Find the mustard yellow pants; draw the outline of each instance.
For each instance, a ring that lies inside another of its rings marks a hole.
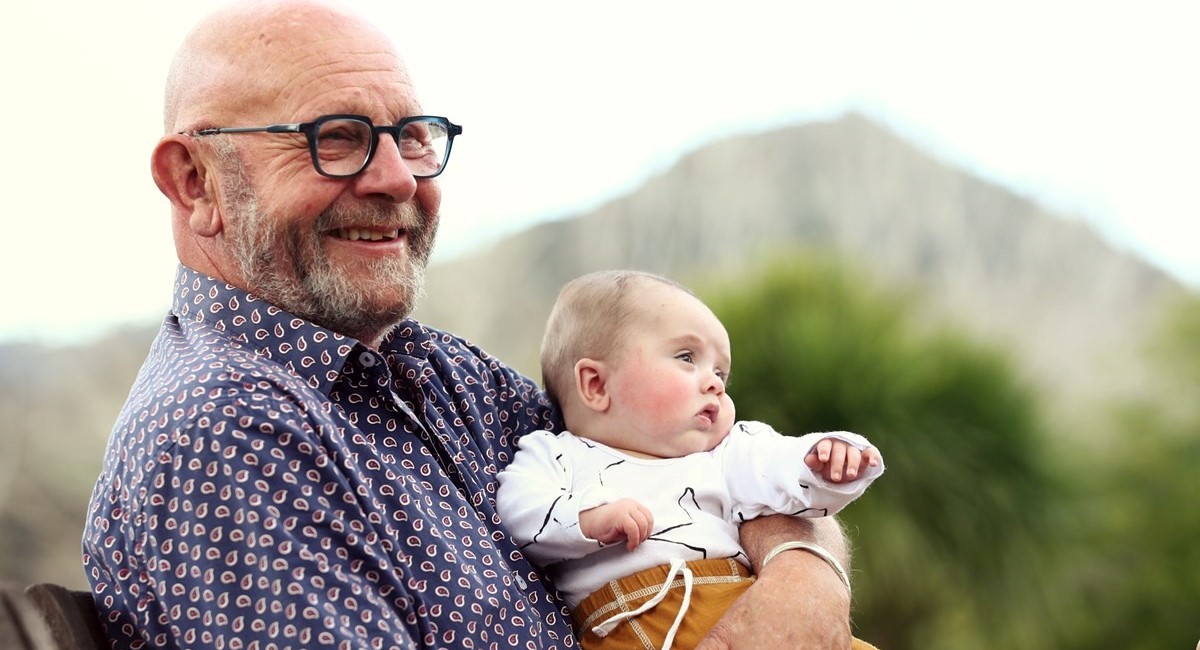
[[[574,625],[583,650],[657,650],[661,647],[676,619],[684,598],[684,578],[677,575],[664,598],[652,609],[618,624],[605,636],[599,636],[592,629],[613,616],[635,610],[658,594],[671,570],[666,566],[659,566],[610,582],[585,598],[573,613]],[[688,608],[675,633],[671,648],[681,650],[694,648],[729,607],[753,583],[754,578],[745,566],[731,559],[691,561],[685,564],[692,574],[692,589]],[[852,650],[877,650],[873,645],[855,638],[852,643]]]

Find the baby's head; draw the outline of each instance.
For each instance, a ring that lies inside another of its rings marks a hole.
[[[582,276],[564,286],[550,315],[541,349],[542,375],[547,392],[559,405],[570,432],[640,456],[673,457],[713,448],[725,437],[734,420],[734,405],[725,391],[731,360],[728,333],[714,314],[690,290],[666,278],[638,271],[603,271]]]

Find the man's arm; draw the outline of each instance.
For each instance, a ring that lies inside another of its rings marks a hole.
[[[758,518],[744,523],[740,530],[740,542],[750,557],[757,576],[762,574],[761,562],[771,550],[780,544],[792,541],[804,541],[813,543],[825,549],[849,572],[851,559],[851,549],[839,521],[835,517],[803,518],[784,515],[772,515]],[[771,561],[772,566],[787,554],[781,554]]]
[[[741,544],[751,559],[758,578],[748,591],[742,595],[717,623],[697,648],[701,650],[780,648],[824,650],[850,648],[850,594],[834,569],[816,554],[801,550],[779,553],[765,568],[761,563],[770,550],[783,543],[794,541],[806,541],[825,548],[846,568],[849,564],[849,551],[847,541],[839,523],[834,518],[804,519],[781,515],[771,515],[744,522],[740,528]]]
[[[376,640],[390,647],[414,647],[415,640],[406,621],[414,609],[403,610],[407,586],[380,527],[363,507],[383,497],[356,490],[344,467],[329,457],[349,458],[347,450],[326,447],[318,428],[324,423],[295,414],[296,394],[262,392],[259,399],[216,398],[200,409],[194,420],[183,417],[161,428],[180,441],[131,451],[129,463],[139,458],[137,469],[120,474],[135,481],[92,503],[94,523],[84,537],[85,560],[94,592],[104,594],[99,602],[106,633],[122,647],[137,646],[215,650],[235,639],[248,647],[273,645],[310,648],[367,647]],[[155,429],[143,429],[139,435],[153,439]],[[390,521],[385,510],[378,521]]]

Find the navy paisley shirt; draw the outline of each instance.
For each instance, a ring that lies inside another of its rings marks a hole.
[[[520,434],[557,425],[554,412],[534,383],[460,338],[406,320],[377,351],[282,311],[241,290],[180,266],[174,302],[114,428],[91,503],[83,541],[84,567],[113,648],[575,648],[566,612],[551,587],[521,555],[500,522],[495,510],[496,474],[510,461]]]

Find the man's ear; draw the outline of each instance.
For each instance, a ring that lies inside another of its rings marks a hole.
[[[154,180],[161,192],[171,201],[174,213],[183,217],[189,229],[199,236],[212,237],[222,230],[221,216],[213,189],[208,184],[210,180],[205,162],[201,160],[195,144],[188,135],[173,134],[163,138],[154,149],[151,159],[151,169]]]
[[[607,410],[610,404],[610,396],[607,390],[608,369],[603,362],[587,358],[579,360],[575,365],[574,372],[576,388],[582,403],[588,408],[597,412],[603,412]]]

